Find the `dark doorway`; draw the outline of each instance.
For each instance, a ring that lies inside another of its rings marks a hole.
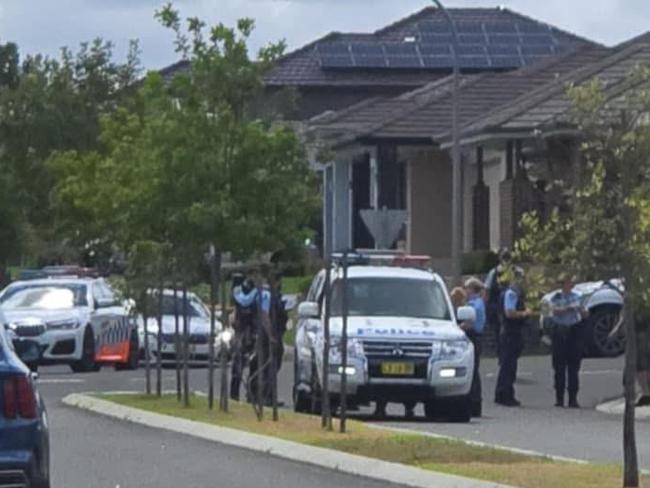
[[[352,224],[353,228],[353,248],[374,248],[374,241],[363,221],[360,214],[361,210],[370,209],[370,166],[369,155],[366,154],[355,160],[352,167],[352,210],[353,220]]]

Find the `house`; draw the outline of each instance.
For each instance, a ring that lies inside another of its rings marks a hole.
[[[543,178],[560,168],[561,174],[571,176],[579,156],[579,132],[569,124],[570,101],[566,93],[567,83],[582,83],[598,76],[615,93],[622,79],[637,65],[647,63],[650,49],[645,35],[614,48],[586,45],[517,70],[505,73],[462,74],[460,90],[463,206],[463,252],[511,246],[516,237],[518,220],[524,211],[535,210],[543,213],[562,201],[562,195],[549,191]],[[369,99],[345,110],[315,118],[310,126],[321,142],[332,148],[334,157],[326,163],[324,205],[326,250],[373,245],[358,214],[362,208],[405,208],[408,216],[403,235],[404,245],[409,252],[432,254],[437,269],[450,270],[451,238],[451,166],[449,152],[451,145],[451,76],[397,97]]]

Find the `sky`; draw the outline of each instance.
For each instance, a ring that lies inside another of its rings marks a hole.
[[[0,42],[14,41],[18,44],[22,53],[40,53],[56,56],[62,46],[77,48],[81,42],[101,37],[114,43],[116,58],[123,59],[130,39],[139,39],[142,64],[145,69],[159,69],[178,60],[173,47],[173,36],[154,20],[154,13],[165,0],[0,0]],[[428,0],[176,0],[174,4],[183,17],[198,16],[210,24],[221,22],[232,25],[238,18],[249,17],[256,21],[256,29],[251,39],[251,46],[254,50],[267,43],[285,39],[290,51],[331,31],[370,32],[430,5]],[[501,5],[564,29],[607,45],[613,45],[650,29],[650,0],[500,0],[446,0],[446,7],[494,7]]]

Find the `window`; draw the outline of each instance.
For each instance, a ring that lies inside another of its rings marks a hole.
[[[24,309],[45,309],[54,310],[88,306],[87,293],[87,289],[86,285],[80,284],[30,284],[11,287],[7,290],[0,300],[0,302],[5,310]]]
[[[401,278],[350,278],[348,282],[348,315],[353,316],[386,316],[424,318],[450,320],[450,313],[444,290],[439,284],[433,281]],[[338,280],[333,283],[331,312],[332,316],[342,316],[342,281]]]

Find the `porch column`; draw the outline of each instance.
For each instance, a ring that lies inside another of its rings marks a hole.
[[[511,140],[507,140],[505,146],[505,161],[506,165],[505,178],[499,185],[500,213],[500,246],[511,248],[513,244],[514,240],[516,222],[515,213],[516,204],[515,201],[515,187],[514,183],[515,169],[515,143]]]
[[[379,209],[379,172],[378,153],[378,149],[375,147],[369,150],[369,162],[370,168],[369,172],[370,182],[369,186],[370,190],[370,207],[373,209]]]
[[[484,177],[484,160],[483,147],[479,146],[476,151],[477,165],[477,181],[473,188],[473,212],[472,216],[473,232],[473,250],[485,250],[490,248],[490,196],[489,187],[485,184]]]

